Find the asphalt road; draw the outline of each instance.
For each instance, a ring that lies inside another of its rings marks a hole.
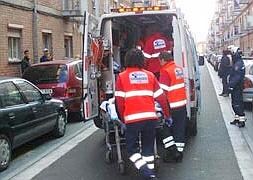
[[[179,180],[240,180],[242,179],[232,146],[229,139],[226,127],[225,126],[212,83],[206,67],[201,68],[202,107],[198,122],[198,135],[188,141],[183,162],[176,164],[165,164],[161,162],[158,174],[160,180],[176,179]],[[105,163],[105,153],[104,134],[102,130],[98,130],[47,168],[32,179],[37,180],[121,180],[136,180],[140,178],[132,168],[127,168],[128,172],[126,176],[122,176],[118,173],[116,163],[109,165]]]
[[[88,122],[85,125],[85,127],[83,122],[71,122],[67,124],[67,127],[65,135],[66,136],[59,138],[55,139],[51,134],[48,134],[44,136],[38,138],[14,150],[12,160],[9,167],[4,171],[0,173],[0,180],[5,180],[10,178],[21,172],[25,169],[29,168],[29,167],[40,159],[44,157],[65,142],[68,141],[78,134],[86,129],[92,123]]]

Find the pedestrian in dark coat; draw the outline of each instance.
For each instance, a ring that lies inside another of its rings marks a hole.
[[[231,56],[229,51],[228,50],[224,50],[223,53],[223,57],[222,55],[220,66],[218,72],[218,73],[222,80],[223,89],[221,94],[218,95],[226,97],[228,96],[228,77],[230,73],[232,66],[232,56]]]
[[[244,63],[241,57],[241,53],[239,48],[238,48],[233,51],[235,52],[233,55],[233,64],[229,79],[229,90],[231,93],[232,103],[232,107],[235,114],[235,118],[230,124],[234,125],[238,124],[239,127],[244,127],[245,125],[245,117],[243,99],[243,85],[245,74],[245,68]]]
[[[21,70],[22,74],[23,74],[25,70],[29,67],[30,67],[30,63],[29,50],[25,50],[24,52],[24,56],[21,62]]]

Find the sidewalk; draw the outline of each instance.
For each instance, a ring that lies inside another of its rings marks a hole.
[[[246,123],[246,127],[240,129],[236,126],[230,125],[230,121],[233,120],[234,116],[233,111],[231,105],[231,98],[229,97],[222,97],[218,95],[222,90],[222,84],[217,74],[209,63],[208,64],[206,60],[206,64],[205,66],[207,67],[211,77],[213,85],[215,89],[217,98],[219,102],[225,124],[235,153],[238,163],[241,172],[244,180],[252,180],[253,178],[253,145],[253,138],[250,134],[249,132],[253,130],[252,122],[249,122],[249,118],[247,116],[248,120]]]

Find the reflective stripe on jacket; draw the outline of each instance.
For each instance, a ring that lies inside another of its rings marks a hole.
[[[127,124],[141,121],[153,119],[157,119],[155,108],[155,100],[153,99],[158,99],[163,107],[163,109],[165,112],[166,116],[168,116],[168,104],[166,107],[166,99],[164,95],[163,91],[160,87],[158,82],[154,75],[150,72],[143,69],[135,68],[127,68],[124,72],[120,73],[117,79],[116,83],[116,87],[115,96],[117,109],[119,113],[120,118]]]
[[[186,105],[187,101],[186,95],[186,91],[185,87],[184,78],[183,69],[175,64],[174,61],[171,61],[167,63],[161,68],[160,75],[160,85],[162,89],[166,92],[167,99],[169,103],[171,109],[177,108]]]

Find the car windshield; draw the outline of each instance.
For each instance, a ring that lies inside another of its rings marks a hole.
[[[67,81],[67,67],[66,65],[52,64],[50,64],[52,65],[34,66],[26,70],[23,76],[23,78],[24,78],[30,81],[35,84],[56,83],[62,83]]]

